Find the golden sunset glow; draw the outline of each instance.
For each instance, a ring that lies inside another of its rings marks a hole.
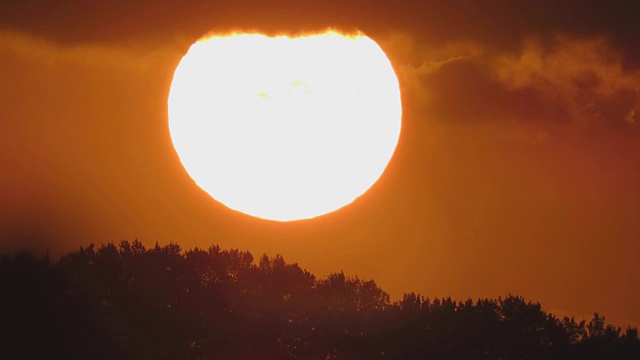
[[[311,218],[336,210],[350,203],[370,188],[382,174],[396,147],[401,127],[401,104],[398,80],[386,55],[373,40],[363,35],[348,36],[334,32],[293,38],[284,36],[272,37],[255,34],[238,34],[209,37],[194,43],[175,71],[169,98],[169,125],[173,144],[187,172],[202,189],[229,208],[262,218],[283,221]]]
[[[0,274],[3,286],[4,345],[0,358],[49,359],[97,358],[246,359],[371,359],[442,358],[577,359],[600,353],[612,358],[640,359],[640,286],[640,191],[640,1],[380,1],[160,0],[156,1],[77,1],[62,7],[60,1],[3,1],[0,6]]]

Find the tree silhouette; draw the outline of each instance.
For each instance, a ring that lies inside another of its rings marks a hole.
[[[257,260],[248,252],[214,246],[206,250],[197,248],[184,251],[176,244],[147,248],[137,240],[97,246],[91,245],[62,256],[57,262],[23,253],[0,257],[0,308],[2,312],[2,355],[19,354],[19,358],[166,359],[523,359],[640,359],[640,342],[637,328],[622,329],[609,324],[598,313],[588,322],[566,317],[559,319],[543,310],[541,305],[511,294],[503,298],[456,301],[449,298],[430,299],[414,293],[405,294],[401,300],[392,303],[388,295],[371,280],[364,280],[338,272],[319,279],[296,264],[289,264],[280,256],[263,255]]]

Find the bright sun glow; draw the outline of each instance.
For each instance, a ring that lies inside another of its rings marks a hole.
[[[193,44],[176,69],[169,96],[169,126],[173,143],[182,163],[195,182],[215,199],[232,209],[261,218],[283,221],[311,218],[336,210],[350,203],[370,188],[381,175],[390,160],[398,141],[401,124],[401,104],[398,80],[386,55],[374,41],[364,35],[348,36],[333,32],[300,37],[270,37],[254,34],[239,34],[205,38]]]

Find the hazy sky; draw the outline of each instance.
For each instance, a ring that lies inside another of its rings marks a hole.
[[[460,299],[516,294],[541,302],[547,311],[589,318],[597,310],[618,325],[640,324],[640,61],[640,3],[633,1],[275,1],[167,0],[163,1],[7,0],[0,3],[0,250],[70,251],[86,244],[138,239],[147,244],[177,242],[184,248],[214,244],[251,251],[254,255],[278,253],[320,276],[339,270],[375,281],[396,298],[411,290],[427,296],[450,296]],[[327,29],[362,30],[380,44],[395,66],[403,96],[403,127],[398,148],[385,173],[372,190],[344,209],[316,219],[290,223],[268,222],[228,210],[200,190],[182,169],[169,137],[166,102],[174,70],[191,43],[209,31],[258,30],[274,34]]]

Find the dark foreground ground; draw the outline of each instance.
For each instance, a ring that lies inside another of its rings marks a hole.
[[[241,359],[252,360],[287,359],[640,359],[640,344],[637,328],[621,329],[608,324],[598,313],[589,322],[557,317],[542,310],[541,305],[510,294],[504,298],[457,301],[450,299],[430,299],[414,294],[405,294],[403,300],[392,303],[387,294],[372,281],[364,281],[338,272],[320,280],[295,264],[287,264],[282,257],[263,256],[255,262],[251,253],[212,247],[207,250],[195,249],[184,252],[175,244],[147,249],[139,242],[125,242],[118,245],[90,246],[68,254],[55,261],[26,254],[3,255],[0,261],[0,358],[53,359]]]

